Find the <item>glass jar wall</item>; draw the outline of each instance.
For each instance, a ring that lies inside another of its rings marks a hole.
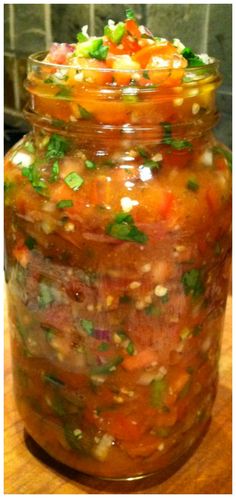
[[[34,129],[7,154],[5,164],[6,268],[15,393],[18,408],[28,432],[50,455],[78,470],[96,476],[115,479],[135,477],[158,473],[176,463],[201,437],[209,421],[216,392],[222,327],[227,294],[231,244],[231,159],[229,151],[215,139],[211,131],[216,121],[215,92],[220,80],[216,63],[185,71],[184,84],[173,84],[176,71],[155,70],[157,84],[144,88],[127,79],[127,86],[112,86],[111,70],[91,71],[86,83],[81,82],[79,70],[64,67],[64,71],[76,71],[77,79],[72,87],[54,74],[62,68],[42,62],[40,56],[30,58],[26,86],[30,94],[30,105],[25,112]]]

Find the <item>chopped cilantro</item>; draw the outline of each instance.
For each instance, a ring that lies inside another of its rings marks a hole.
[[[81,118],[84,119],[91,119],[92,115],[91,113],[84,108],[82,106],[78,105],[80,113]]]
[[[188,62],[188,67],[194,67],[201,66],[205,65],[203,61],[198,55],[194,54],[194,53],[191,48],[185,47],[181,53],[181,54]]]
[[[149,154],[144,148],[140,147],[137,148],[137,149],[140,156],[146,159],[149,158]]]
[[[27,177],[30,182],[32,186],[38,193],[42,195],[46,195],[45,193],[46,185],[44,180],[40,178],[40,173],[38,169],[38,165],[35,163],[28,167],[23,167],[21,171],[23,176]]]
[[[135,351],[134,345],[132,341],[131,340],[128,344],[128,347],[127,345],[126,350],[129,355],[133,355]]]
[[[108,225],[106,229],[106,233],[115,238],[122,240],[131,241],[142,244],[146,243],[148,239],[147,235],[139,230],[135,225],[132,216],[125,213],[119,213],[115,218],[113,222]]]
[[[49,305],[54,301],[54,298],[52,292],[51,287],[46,284],[47,283],[41,282],[39,285],[39,293],[38,300],[39,308],[45,308]]]
[[[44,80],[45,85],[46,84],[53,84],[54,82],[54,80],[52,76],[50,76],[48,77]]]
[[[84,181],[80,175],[79,175],[75,172],[70,172],[64,179],[64,181],[68,187],[75,191],[79,189],[84,182]]]
[[[57,209],[58,208],[61,209],[68,208],[73,206],[73,201],[71,200],[62,200],[60,201],[56,204]]]
[[[102,365],[94,366],[91,371],[91,375],[109,374],[116,370],[116,367],[123,361],[123,357],[119,356],[116,357],[110,361]]]
[[[199,185],[196,180],[192,179],[189,179],[187,182],[186,186],[187,188],[188,189],[192,191],[198,191],[199,187]]]
[[[132,300],[133,299],[129,296],[125,294],[121,296],[120,296],[119,300],[120,304],[127,304],[131,302]]]
[[[185,294],[187,295],[191,294],[192,296],[196,297],[200,295],[204,292],[204,287],[202,279],[201,270],[194,268],[182,274],[181,281],[183,285]]]
[[[143,77],[146,79],[150,79],[149,74],[150,73],[146,70],[144,70],[143,73]]]
[[[165,304],[169,301],[169,297],[168,290],[164,296],[161,296],[161,301],[164,305]]]
[[[44,374],[43,377],[44,381],[50,383],[55,386],[57,387],[61,387],[64,386],[64,382],[59,379],[55,376],[51,374]]]
[[[201,333],[202,329],[202,325],[199,324],[195,326],[192,331],[192,335],[195,337],[199,335]]]
[[[63,86],[61,84],[60,90],[56,93],[56,97],[59,98],[67,98],[71,97],[71,89]]]
[[[56,119],[52,119],[51,124],[52,122],[52,126],[59,128],[63,127],[65,125],[65,121],[64,120]]]
[[[161,312],[160,308],[159,308],[153,304],[152,303],[148,305],[144,310],[144,311],[147,316],[151,315],[149,316],[160,316]]]
[[[50,138],[47,147],[46,158],[49,160],[55,158],[62,158],[68,150],[69,148],[69,144],[68,140],[61,136],[57,134],[53,134]]]
[[[126,19],[131,20],[135,20],[135,15],[134,11],[131,8],[127,8],[125,12],[126,12]]]
[[[228,163],[228,168],[229,166],[230,171],[232,171],[232,152],[223,148],[224,147],[218,146],[216,146],[212,148],[213,155],[214,154],[216,154],[223,155],[226,159]]]
[[[152,160],[150,160],[146,161],[143,165],[143,167],[147,167],[151,169],[159,169],[160,167],[160,163],[156,161]]]
[[[110,346],[107,342],[101,342],[99,346],[98,345],[98,350],[102,352],[105,352],[109,350]]]
[[[51,169],[51,173],[50,180],[52,183],[57,181],[59,174],[60,170],[59,165],[59,163],[56,159],[53,164]]]
[[[93,331],[94,329],[92,321],[84,319],[81,319],[80,322],[82,328],[89,336],[93,334]]]
[[[90,160],[85,160],[85,164],[86,168],[91,169],[96,169],[96,163]]]
[[[217,257],[218,256],[221,254],[222,248],[221,250],[221,246],[219,242],[220,241],[217,241],[214,248],[214,253]]]
[[[173,148],[177,150],[181,150],[187,148],[192,148],[192,143],[186,140],[176,139],[172,138],[172,127],[171,123],[166,122],[162,122],[161,124],[163,128],[164,135],[162,141],[163,144],[169,145]]]
[[[33,238],[34,237],[28,236],[25,241],[25,244],[28,248],[29,249],[31,250],[34,249],[37,244],[36,240]]]

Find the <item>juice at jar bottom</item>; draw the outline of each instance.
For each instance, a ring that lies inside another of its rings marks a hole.
[[[227,295],[231,248],[231,156],[229,150],[215,139],[211,131],[216,121],[215,92],[220,80],[217,62],[209,60],[205,62],[177,41],[173,43],[154,38],[147,28],[139,27],[129,11],[125,22],[106,26],[104,37],[90,39],[84,29],[75,45],[54,44],[47,56],[40,54],[30,58],[26,86],[31,95],[26,114],[34,129],[8,152],[5,164],[6,269],[15,394],[18,409],[28,432],[42,448],[58,460],[80,471],[99,477],[114,479],[138,477],[161,472],[182,458],[202,436],[209,421],[216,392],[222,328]]]

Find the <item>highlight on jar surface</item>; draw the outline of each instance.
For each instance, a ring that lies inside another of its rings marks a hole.
[[[230,151],[213,136],[212,130],[218,118],[214,95],[221,81],[217,62],[205,54],[197,55],[176,39],[170,41],[153,35],[147,27],[139,26],[132,11],[128,8],[125,20],[116,24],[110,19],[102,37],[90,37],[85,26],[74,44],[54,43],[47,54],[41,53],[30,56],[26,86],[31,98],[25,112],[34,129],[8,152],[5,164],[6,268],[15,393],[18,409],[28,432],[38,444],[56,459],[80,471],[102,478],[121,479],[140,477],[154,473],[160,475],[181,459],[200,440],[208,426],[216,393],[222,329],[227,295],[231,250],[231,177],[232,161]]]

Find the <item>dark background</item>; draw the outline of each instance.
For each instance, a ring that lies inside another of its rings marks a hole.
[[[232,73],[231,69],[232,27],[232,4],[164,4],[160,5],[140,4],[133,5],[125,4],[40,4],[4,4],[4,45],[5,67],[5,144],[7,150],[28,129],[21,112],[26,100],[26,93],[23,87],[23,83],[26,73],[26,61],[28,54],[49,48],[52,41],[65,42],[72,42],[76,41],[76,35],[83,25],[88,24],[89,28],[89,33],[98,35],[103,32],[103,27],[109,18],[118,21],[123,19],[125,8],[130,7],[134,10],[140,22],[147,25],[156,35],[172,39],[173,37],[180,38],[185,45],[192,47],[196,53],[207,53],[221,60],[221,70],[223,77],[223,84],[218,91],[218,104],[221,114],[221,120],[216,129],[216,135],[227,145],[231,147],[231,137]]]

